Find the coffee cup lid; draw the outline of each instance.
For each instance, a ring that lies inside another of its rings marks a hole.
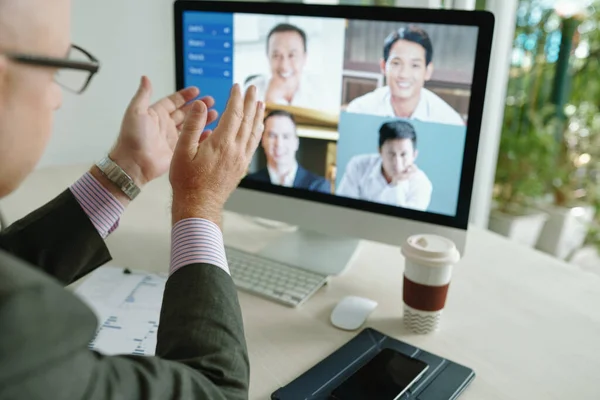
[[[402,247],[402,253],[405,257],[421,264],[432,266],[444,266],[457,263],[460,259],[460,255],[453,241],[437,235],[427,234],[421,234],[409,237]]]

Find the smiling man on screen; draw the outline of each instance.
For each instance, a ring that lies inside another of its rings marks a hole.
[[[326,193],[331,193],[330,183],[323,177],[310,172],[297,162],[297,152],[300,144],[295,120],[292,114],[281,110],[274,110],[267,115],[264,122],[265,129],[261,143],[266,156],[267,164],[265,168],[247,176],[248,179],[265,182],[286,187],[291,187]]]
[[[464,125],[464,120],[455,110],[436,94],[424,87],[426,81],[431,79],[433,72],[433,45],[427,33],[421,28],[411,25],[393,32],[384,40],[383,58],[380,62],[380,68],[385,77],[386,85],[351,101],[346,108],[347,112],[367,114],[389,117],[397,117],[437,123],[457,125]]]

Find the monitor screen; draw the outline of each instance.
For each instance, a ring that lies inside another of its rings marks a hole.
[[[265,14],[238,12],[183,10],[179,17],[178,82],[180,86],[198,86],[204,95],[213,95],[217,111],[223,112],[232,84],[239,83],[244,91],[254,84],[260,99],[266,102],[265,128],[258,150],[241,186],[248,188],[455,226],[466,224],[464,212],[468,213],[482,105],[477,106],[476,125],[467,135],[474,114],[472,98],[480,27],[463,23],[420,21],[414,19],[389,21],[373,19],[308,15],[272,14],[265,4]],[[484,88],[479,88],[479,104],[483,99]]]

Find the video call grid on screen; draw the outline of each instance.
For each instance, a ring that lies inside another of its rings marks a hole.
[[[175,18],[181,32],[178,40],[178,87],[194,85],[216,98],[216,110],[223,112],[232,84],[239,83],[243,89],[256,85],[260,99],[266,101],[268,118],[262,142],[242,187],[266,191],[457,227],[466,227],[471,188],[482,106],[472,101],[476,61],[483,62],[484,78],[476,94],[483,98],[487,60],[476,60],[481,27],[462,24],[419,22],[412,17],[400,22],[294,15],[186,10]],[[473,124],[473,132],[467,141],[467,128]],[[330,149],[334,145],[333,157],[322,148]]]

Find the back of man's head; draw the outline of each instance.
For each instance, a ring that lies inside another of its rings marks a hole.
[[[426,31],[415,25],[409,25],[409,26],[401,28],[391,33],[384,41],[383,57],[385,62],[387,62],[393,45],[400,40],[404,40],[421,45],[425,50],[426,65],[429,65],[433,57],[433,46],[430,38]]]
[[[60,88],[53,80],[58,70],[48,67],[37,67],[16,61],[14,54],[41,57],[64,57],[70,45],[70,0],[0,0],[0,172],[0,198],[14,190],[34,168],[40,159],[49,139],[53,121],[53,113],[60,105],[62,96]]]
[[[304,51],[307,52],[307,40],[306,33],[300,28],[294,25],[285,23],[281,23],[272,28],[267,36],[267,54],[269,51],[269,41],[271,37],[275,34],[280,33],[285,33],[289,32],[296,33],[301,37],[303,43]]]
[[[407,121],[401,120],[394,120],[382,124],[379,130],[379,148],[383,147],[384,143],[389,140],[404,139],[409,139],[413,142],[413,146],[416,150],[417,144],[417,138],[415,129],[413,125]]]

